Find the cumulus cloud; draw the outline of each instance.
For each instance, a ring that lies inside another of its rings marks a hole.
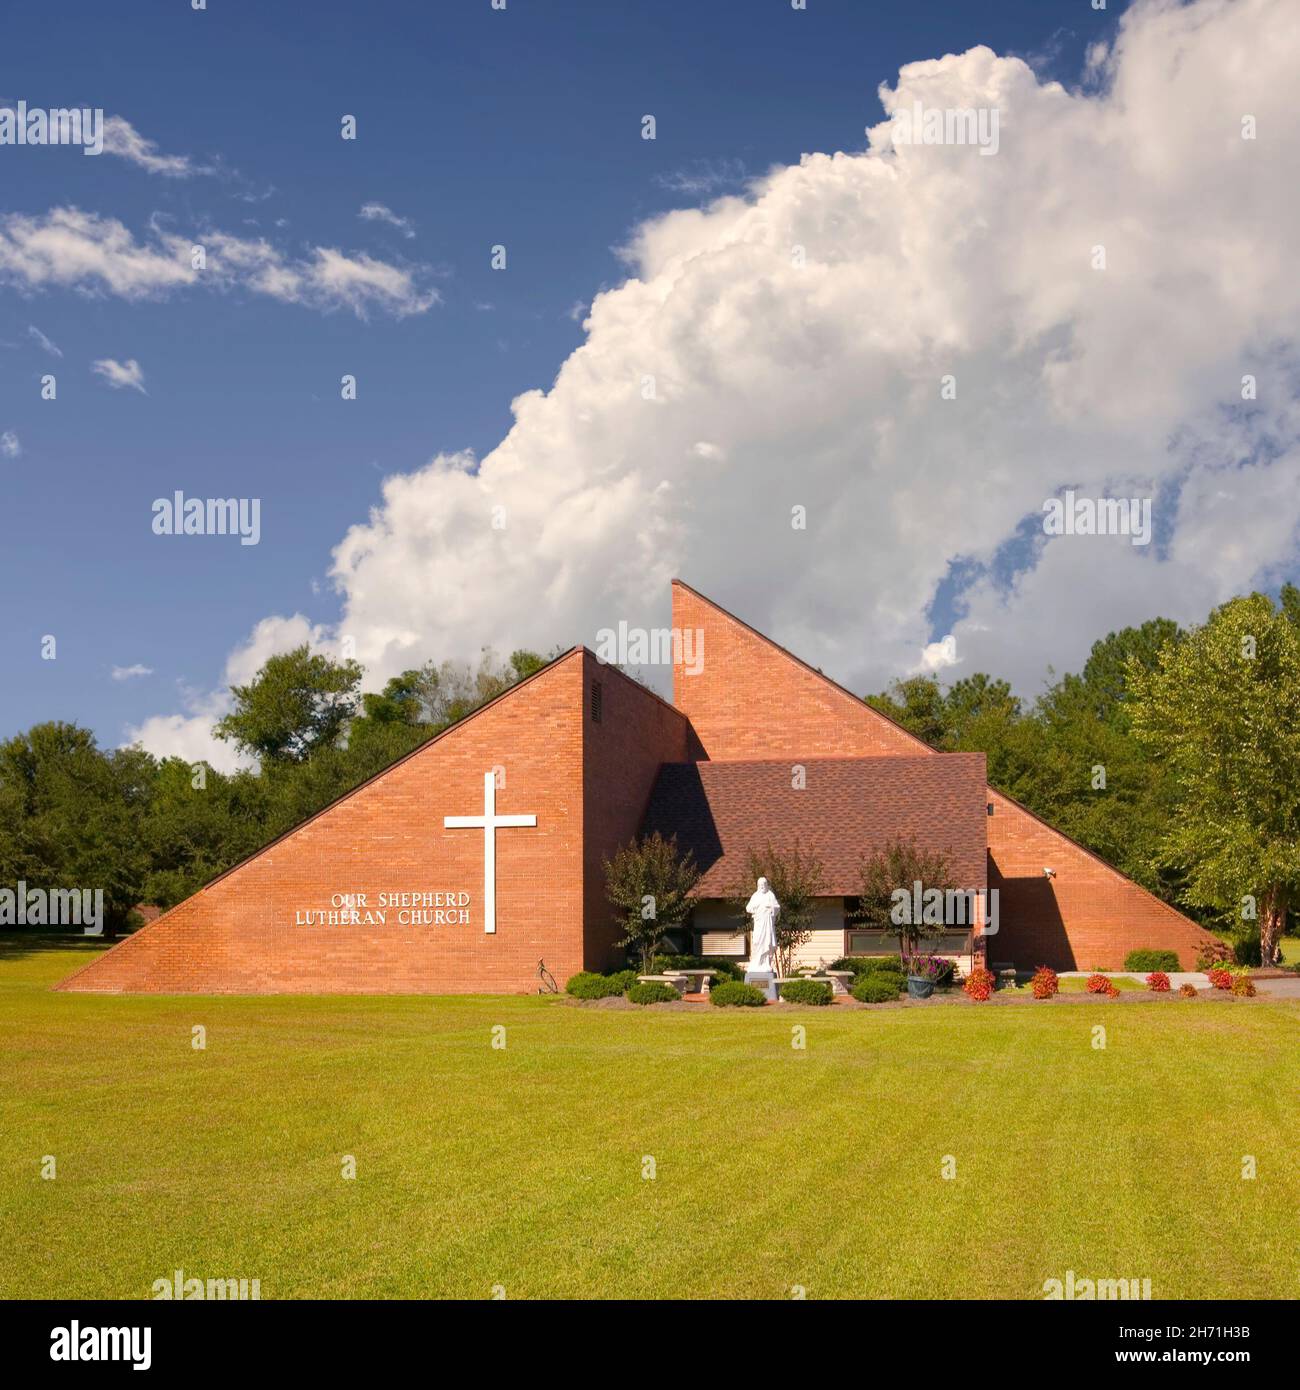
[[[108,358],[95,361],[92,365],[91,371],[100,376],[114,389],[132,388],[145,395],[144,376],[139,363],[134,359],[129,359],[125,362],[119,362],[115,359]]]
[[[111,671],[112,680],[120,682],[145,677],[153,674],[153,669],[138,663],[126,667],[114,666]]]
[[[922,651],[919,663],[915,669],[916,673],[935,674],[959,663],[959,659],[957,655],[955,638],[950,634],[936,642],[928,643]]]
[[[678,209],[636,228],[625,253],[630,278],[593,300],[583,341],[549,387],[519,395],[508,435],[484,457],[442,452],[417,471],[385,479],[377,506],[335,548],[332,571],[347,632],[374,683],[428,656],[471,656],[482,645],[591,643],[602,626],[665,623],[668,579],[677,573],[856,690],[876,689],[948,635],[966,670],[990,669],[1032,695],[1049,667],[1076,669],[1098,635],[1161,613],[1186,622],[1232,593],[1295,569],[1300,511],[1297,363],[1300,119],[1292,95],[1300,45],[1290,0],[1141,0],[1125,14],[1113,47],[1094,54],[1080,90],[1038,80],[1028,64],[981,48],[907,65],[879,94],[884,110],[860,151],[810,155],[702,208]],[[1156,538],[1144,548],[1118,537],[1043,534],[1042,503],[1068,487],[1080,495],[1152,498]],[[891,112],[924,107],[998,110],[1000,146],[991,158],[970,145],[895,144]]]
[[[414,238],[416,232],[412,219],[400,217],[384,204],[376,202],[368,202],[362,206],[358,214],[363,220],[383,222],[397,229],[408,239]]]
[[[13,213],[0,216],[0,281],[28,291],[67,287],[91,294],[111,294],[129,300],[162,299],[183,288],[238,289],[326,312],[345,307],[364,319],[372,309],[398,317],[423,313],[441,300],[436,290],[422,285],[420,272],[360,254],[350,256],[336,248],[312,246],[304,256],[293,257],[264,238],[247,238],[208,228],[183,237],[155,217],[142,239],[116,219],[61,206],[37,217]],[[204,248],[204,269],[193,268],[193,247]]]
[[[0,436],[0,455],[11,459],[20,456],[22,449],[20,439],[13,430],[5,430]]]

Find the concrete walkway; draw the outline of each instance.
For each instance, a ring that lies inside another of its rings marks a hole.
[[[1167,972],[1172,990],[1177,990],[1183,983],[1189,983],[1200,989],[1210,988],[1210,982],[1207,974],[1203,972],[1176,972]],[[1146,973],[1122,971],[1089,972],[1084,971],[1058,972],[1059,978],[1088,978],[1094,973],[1102,973],[1109,977],[1132,979],[1145,986]]]

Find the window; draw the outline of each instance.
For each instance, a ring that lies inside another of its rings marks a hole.
[[[603,684],[599,681],[592,681],[590,698],[591,718],[592,722],[598,724],[602,722],[603,702]]]

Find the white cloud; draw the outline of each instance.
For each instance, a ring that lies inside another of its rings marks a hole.
[[[125,362],[119,362],[114,359],[107,358],[95,361],[92,365],[91,371],[100,376],[114,389],[132,388],[145,395],[143,370],[135,359],[129,359]]]
[[[162,155],[154,142],[145,138],[122,116],[110,116],[105,119],[103,125],[104,152],[124,159],[151,173],[173,178],[185,178],[215,173],[213,168],[196,164],[189,156]]]
[[[119,220],[62,206],[38,217],[15,213],[0,215],[0,281],[28,291],[67,287],[89,294],[112,294],[128,300],[160,299],[189,286],[231,291],[237,288],[325,312],[347,307],[363,320],[372,309],[400,317],[424,312],[441,300],[437,290],[421,285],[422,272],[381,261],[362,253],[351,256],[335,248],[313,246],[303,257],[293,258],[263,238],[245,238],[208,228],[183,236],[154,219],[145,238],[140,240]],[[195,245],[204,247],[207,265],[200,272],[191,266]]]
[[[926,644],[922,651],[919,664],[913,670],[927,674],[934,674],[960,663],[957,655],[955,638],[950,634],[939,641]]]
[[[21,456],[22,448],[18,435],[12,430],[5,430],[0,436],[0,454],[7,458],[15,458]]]
[[[238,754],[231,743],[213,737],[212,728],[231,709],[230,686],[249,684],[269,657],[305,644],[338,659],[341,650],[325,630],[298,613],[290,617],[275,616],[260,620],[247,639],[228,656],[219,688],[209,692],[181,689],[184,712],[152,716],[127,729],[124,744],[139,744],[159,758],[175,756],[190,762],[205,761],[217,771],[228,772],[255,765],[253,761]],[[128,668],[133,672],[144,668]]]
[[[148,676],[153,674],[153,669],[141,664],[134,664],[127,667],[114,666],[111,671],[111,676],[114,681],[125,681]]]
[[[584,340],[547,389],[518,396],[511,431],[484,458],[443,452],[418,471],[385,479],[379,503],[336,546],[332,575],[341,597],[340,631],[353,635],[372,684],[429,656],[473,657],[479,647],[588,642],[613,622],[664,623],[668,578],[677,573],[832,675],[866,691],[913,667],[934,636],[928,614],[941,586],[960,575],[950,636],[966,670],[988,669],[1034,694],[1048,666],[1076,670],[1099,635],[1159,613],[1190,621],[1233,592],[1296,567],[1300,507],[1300,415],[1295,404],[1300,287],[1292,257],[1300,238],[1300,113],[1292,99],[1300,42],[1290,0],[1134,4],[1083,92],[1039,82],[1027,64],[980,49],[908,65],[881,97],[885,108],[996,106],[1001,148],[992,158],[969,146],[894,145],[883,119],[861,153],[814,154],[704,208],[678,210],[638,228],[626,252],[631,279],[594,299]],[[1109,538],[1042,535],[1042,502],[1068,485],[1084,495],[1154,496],[1156,541],[1145,548]],[[1242,374],[1258,376],[1259,400],[1242,408]],[[1259,139],[1239,138],[1245,113],[1256,117]],[[941,399],[941,379],[952,375],[957,399]],[[806,508],[806,530],[790,525],[794,507]],[[1091,268],[1100,243],[1109,268]]]
[[[33,325],[28,325],[28,335],[33,338],[47,354],[60,358],[64,357],[61,349],[39,329]]]
[[[368,202],[362,206],[358,214],[363,220],[384,222],[400,231],[408,240],[416,235],[412,219],[400,217],[384,204],[376,202]]]

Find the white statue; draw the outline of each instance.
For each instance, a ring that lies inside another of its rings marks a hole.
[[[780,915],[780,906],[765,877],[759,877],[757,887],[746,906],[746,911],[752,919],[751,956],[748,968],[749,972],[775,974],[776,924]]]

